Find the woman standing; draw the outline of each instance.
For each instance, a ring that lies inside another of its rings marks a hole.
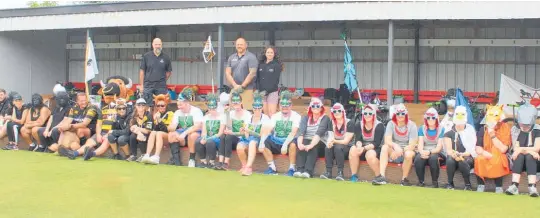
[[[279,56],[277,51],[275,47],[269,46],[264,49],[260,58],[260,62],[258,68],[256,79],[257,88],[260,92],[265,91],[267,95],[264,100],[263,112],[270,117],[277,112],[278,101],[279,99],[278,87],[280,79],[281,74],[284,69],[283,63],[279,60]]]
[[[328,131],[330,130],[329,126],[330,120],[325,114],[325,109],[322,101],[318,98],[312,98],[309,105],[308,114],[301,119],[297,141],[298,150],[296,160],[297,158],[297,170],[293,175],[294,177],[309,178],[313,176],[315,166],[318,155],[319,146],[325,146]],[[343,158],[346,155],[342,154]]]

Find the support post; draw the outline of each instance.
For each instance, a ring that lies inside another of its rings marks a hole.
[[[219,24],[218,31],[218,39],[217,64],[217,68],[216,66],[217,72],[217,77],[215,78],[219,78],[218,84],[218,88],[221,88],[224,84],[224,50],[225,52],[224,45],[224,33],[223,24]]]
[[[419,21],[415,21],[415,47],[414,52],[415,50],[414,69],[414,102],[418,104],[419,103],[419,99],[420,83],[419,85],[420,77],[420,59],[420,25]]]
[[[394,38],[394,24],[392,20],[389,21],[388,38],[388,55],[387,76],[387,105],[391,106],[392,104],[393,106],[393,77],[392,73],[393,63],[393,52],[394,42],[393,44]]]

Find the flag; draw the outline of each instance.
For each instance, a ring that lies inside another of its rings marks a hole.
[[[537,108],[540,108],[540,89],[528,86],[513,79],[503,74],[502,73],[501,78],[499,93],[499,99],[498,104],[505,105],[504,110],[505,114],[510,117],[514,115],[517,111],[517,107],[508,106],[508,104],[515,105],[518,103],[528,103]]]
[[[466,108],[467,114],[467,122],[474,127],[475,125],[475,121],[471,110],[468,102],[464,95],[462,90],[458,88],[456,90],[456,107],[458,106],[462,106]]]
[[[86,48],[85,69],[85,82],[89,81],[96,77],[96,75],[100,73],[99,72],[93,44],[91,39],[88,35],[87,39]]]
[[[215,52],[213,48],[211,40],[211,36],[209,35],[207,40],[205,43],[204,48],[202,52],[202,53],[205,63],[207,63],[215,56]]]
[[[356,78],[356,73],[355,68],[352,62],[352,57],[351,52],[345,40],[344,42],[345,47],[344,62],[344,82],[350,92],[352,92],[358,88],[358,86]]]

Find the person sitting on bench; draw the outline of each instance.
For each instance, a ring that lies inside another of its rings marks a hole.
[[[373,184],[377,185],[386,184],[387,182],[385,176],[386,168],[389,162],[398,164],[402,164],[403,175],[401,181],[401,186],[410,186],[409,180],[407,178],[410,171],[415,153],[415,148],[418,138],[418,132],[416,124],[409,120],[407,108],[401,103],[395,106],[395,111],[392,116],[392,120],[387,125],[385,133],[385,143],[382,147],[381,151],[380,164],[381,175]]]
[[[168,143],[168,133],[167,128],[172,121],[175,112],[167,111],[167,106],[169,103],[169,94],[165,95],[162,94],[158,95],[154,95],[154,103],[155,111],[153,119],[154,121],[154,128],[150,135],[148,140],[148,144],[146,153],[142,159],[142,163],[153,164],[159,164],[160,160],[160,156],[163,146]],[[151,157],[151,153],[155,146],[155,153]]]
[[[151,114],[148,110],[148,104],[144,98],[139,98],[136,102],[136,107],[131,119],[130,124],[130,132],[129,145],[130,155],[127,159],[127,161],[134,161],[141,162],[144,155],[138,156],[138,150],[141,150],[142,155],[147,152],[147,144],[149,135],[153,128],[153,118]]]
[[[331,112],[331,121],[330,126],[328,129],[329,136],[328,137],[328,142],[324,148],[325,152],[325,156],[326,170],[320,177],[322,179],[332,179],[332,170],[335,160],[338,170],[336,180],[340,181],[344,180],[343,172],[345,160],[351,146],[354,133],[355,129],[354,122],[346,118],[346,112],[343,105],[339,103],[335,103],[330,110]]]
[[[475,127],[467,123],[467,111],[465,107],[461,106],[457,106],[453,118],[453,123],[454,125],[451,130],[446,132],[444,136],[444,144],[446,148],[447,156],[446,162],[448,183],[445,189],[454,189],[454,185],[453,181],[455,172],[458,168],[462,174],[465,184],[464,190],[472,190],[470,179],[470,173],[474,166],[474,158],[477,156],[475,148],[477,139]]]
[[[51,113],[48,107],[45,106],[43,102],[43,97],[39,94],[36,93],[32,95],[31,107],[27,109],[27,117],[24,124],[21,129],[21,135],[24,140],[29,146],[28,151],[37,151],[38,148],[41,148],[40,152],[44,150],[44,147],[39,147],[37,141],[38,137],[33,137],[32,132],[37,132],[38,129],[44,126]]]
[[[215,167],[216,170],[228,170],[230,158],[232,153],[239,141],[241,136],[245,135],[244,130],[245,125],[249,123],[251,119],[251,113],[243,108],[241,93],[244,91],[241,89],[236,89],[231,91],[231,105],[232,109],[229,113],[227,121],[226,128],[224,132],[225,134],[221,136],[222,138],[223,146],[219,146],[218,156],[218,162]]]
[[[38,128],[35,132],[33,130],[32,134],[38,145],[38,151],[44,152],[47,151],[49,146],[54,143],[58,143],[60,132],[58,126],[63,119],[67,116],[70,110],[69,99],[69,95],[65,92],[58,92],[55,96],[56,106],[49,118],[46,126]]]
[[[475,159],[474,169],[478,184],[477,189],[478,192],[485,192],[485,179],[494,179],[495,185],[496,187],[495,192],[501,195],[504,191],[502,187],[503,183],[503,177],[510,174],[510,165],[506,154],[511,144],[511,136],[510,127],[504,122],[502,122],[504,113],[503,109],[503,105],[493,106],[487,105],[487,109],[485,118],[486,124],[484,127],[479,129],[477,136],[476,151],[478,155]]]
[[[297,162],[297,170],[293,175],[294,177],[301,178],[311,178],[314,174],[314,169],[318,156],[319,148],[327,147],[328,132],[331,131],[330,120],[325,113],[325,108],[322,101],[319,98],[313,97],[309,104],[307,116],[302,117],[299,128],[299,132],[297,140],[297,145],[298,147],[296,160]],[[340,174],[343,178],[343,169],[340,171],[338,171],[338,177]],[[343,159],[346,154],[342,153]],[[335,147],[340,146],[336,144]]]
[[[18,150],[18,146],[20,130],[23,125],[26,121],[28,111],[23,104],[22,96],[18,93],[11,93],[13,107],[3,119],[9,123],[5,124],[7,127],[8,144],[2,150]]]
[[[280,95],[280,111],[273,115],[272,116],[270,122],[265,126],[262,134],[258,149],[264,155],[269,167],[264,173],[268,175],[277,175],[277,169],[274,161],[273,154],[289,154],[289,169],[287,173],[288,176],[293,176],[295,172],[296,154],[296,135],[300,124],[301,116],[296,112],[291,110],[292,104],[291,98],[292,94],[289,90],[283,90]]]
[[[185,90],[178,95],[177,106],[178,104],[178,110],[174,114],[173,120],[168,127],[169,135],[169,139],[168,139],[171,151],[171,158],[167,164],[179,166],[181,165],[180,156],[180,146],[188,146],[189,152],[189,158],[188,167],[195,167],[195,142],[200,136],[203,118],[203,112],[198,108],[190,104],[190,99],[192,98],[190,89],[183,89]]]
[[[512,184],[506,189],[505,193],[509,195],[519,195],[519,182],[521,178],[521,173],[526,171],[527,175],[529,196],[534,197],[538,197],[539,195],[536,187],[538,166],[540,157],[539,153],[540,149],[540,126],[536,124],[537,115],[538,111],[535,107],[529,104],[525,104],[520,106],[517,113],[517,118],[518,126],[513,126],[511,131],[512,133],[513,151],[512,156],[513,163],[512,170]]]
[[[260,135],[262,126],[270,121],[270,118],[265,114],[263,114],[263,100],[266,92],[260,92],[257,90],[254,91],[253,114],[249,123],[244,130],[244,134],[245,134],[237,145],[237,151],[238,157],[243,167],[240,172],[244,176],[248,176],[252,174],[252,167],[256,156],[257,150],[257,145],[260,141]],[[247,151],[247,162],[246,159],[246,149]]]
[[[429,108],[424,115],[424,124],[419,128],[418,133],[419,138],[418,143],[418,151],[414,160],[415,169],[418,179],[418,186],[424,187],[425,171],[426,165],[429,166],[432,179],[432,187],[439,188],[438,181],[440,170],[440,163],[445,161],[445,156],[443,153],[443,139],[445,131],[445,128],[440,125],[438,111],[434,108]]]
[[[217,112],[218,103],[217,100],[217,95],[213,93],[209,93],[207,96],[207,106],[208,110],[207,114],[203,117],[202,130],[201,136],[196,142],[196,146],[198,155],[201,161],[199,165],[200,168],[209,168],[214,169],[216,156],[216,150],[221,146],[220,139],[223,134],[225,128],[226,120],[225,114]]]
[[[366,105],[362,110],[362,118],[361,122],[354,124],[354,133],[356,136],[355,142],[349,152],[349,160],[351,171],[351,181],[356,183],[359,179],[357,174],[360,162],[360,160],[367,161],[369,166],[376,176],[372,182],[379,181],[381,176],[380,171],[380,163],[381,147],[383,143],[385,131],[384,124],[377,120],[376,110],[376,106],[372,105]]]

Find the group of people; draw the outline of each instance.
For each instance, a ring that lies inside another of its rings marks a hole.
[[[45,106],[41,95],[34,93],[30,104],[24,104],[21,95],[0,90],[0,138],[8,137],[8,143],[3,150],[18,150],[19,134],[32,151],[53,152],[72,159],[82,156],[85,161],[111,150],[113,158],[150,164],[159,164],[163,146],[169,146],[171,154],[168,164],[181,166],[180,147],[187,146],[189,154],[188,167],[197,167],[228,170],[234,149],[242,166],[240,173],[246,176],[252,175],[254,160],[260,152],[269,166],[264,174],[276,175],[278,171],[274,158],[276,154],[288,155],[289,163],[286,175],[303,178],[312,178],[315,174],[315,164],[318,158],[325,157],[326,170],[319,178],[344,181],[345,160],[349,159],[352,183],[359,181],[358,171],[360,164],[366,162],[375,175],[372,184],[377,185],[387,184],[386,171],[389,163],[401,164],[402,170],[401,186],[410,186],[408,176],[413,165],[418,178],[418,186],[424,186],[426,166],[431,171],[432,187],[438,187],[440,168],[445,164],[448,180],[446,189],[454,189],[454,177],[456,170],[462,173],[466,191],[471,189],[471,170],[476,175],[478,183],[477,191],[484,192],[486,180],[494,180],[497,193],[517,194],[521,173],[527,173],[529,195],[537,197],[536,174],[539,169],[540,127],[536,125],[537,109],[528,104],[522,105],[517,114],[518,124],[511,128],[501,121],[503,117],[502,106],[488,106],[485,126],[478,131],[467,123],[467,110],[449,99],[449,111],[441,121],[436,109],[430,108],[425,112],[423,122],[419,127],[410,120],[407,108],[403,104],[393,105],[390,122],[385,125],[376,119],[377,107],[369,104],[362,108],[361,121],[347,120],[345,108],[339,102],[327,108],[319,98],[311,98],[305,117],[292,109],[292,93],[287,90],[278,90],[280,75],[284,68],[274,47],[266,47],[258,61],[255,55],[247,51],[247,42],[242,38],[236,40],[236,53],[229,57],[225,73],[233,92],[218,96],[210,92],[206,97],[207,112],[193,105],[193,93],[187,90],[180,92],[176,100],[177,110],[167,110],[170,100],[166,90],[166,83],[172,72],[170,58],[162,53],[161,39],[155,38],[152,44],[153,51],[146,53],[141,61],[140,76],[142,96],[133,103],[126,100],[132,80],[116,77],[116,84],[102,84],[104,105],[101,109],[89,103],[86,93],[79,93],[74,97],[75,105],[70,104],[71,98],[65,91],[55,92],[56,107],[52,110]],[[503,191],[503,177],[512,173],[512,185]],[[338,172],[332,172],[335,164]]]

